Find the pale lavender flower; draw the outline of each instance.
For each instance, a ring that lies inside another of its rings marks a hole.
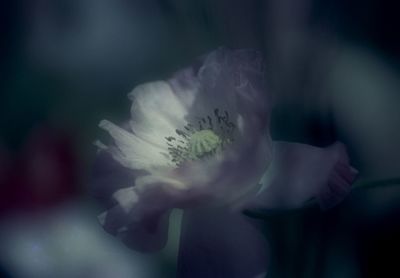
[[[103,158],[108,154],[115,160],[99,171],[102,176],[96,179],[94,188],[98,197],[105,199],[110,196],[109,210],[100,215],[99,219],[107,231],[119,237],[132,248],[142,251],[153,251],[161,249],[166,244],[169,212],[174,208],[185,209],[178,266],[180,277],[255,277],[267,271],[267,244],[254,225],[240,212],[244,209],[264,209],[299,206],[315,196],[323,207],[329,207],[340,201],[347,193],[356,173],[349,164],[346,152],[342,144],[338,143],[326,149],[281,142],[272,142],[269,132],[270,101],[265,82],[263,61],[259,52],[251,50],[230,50],[221,48],[205,56],[192,66],[177,73],[169,80],[153,82],[138,86],[128,95],[132,102],[131,119],[123,129],[106,120],[101,121],[100,127],[108,131],[115,141],[115,145],[107,146],[98,142]],[[104,183],[104,171],[113,167],[109,173],[118,178],[116,183],[111,179]]]

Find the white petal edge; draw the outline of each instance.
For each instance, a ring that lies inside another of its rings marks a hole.
[[[99,127],[109,132],[109,133],[114,139],[117,148],[112,148],[108,147],[108,149],[116,160],[126,167],[134,169],[142,169],[150,171],[160,168],[171,167],[169,158],[166,155],[167,150],[159,148],[145,141],[134,134],[127,131],[119,127],[107,120],[102,120],[99,125]]]
[[[136,203],[138,202],[139,198],[135,191],[133,187],[127,187],[129,188],[124,188],[116,191],[113,195],[113,198],[118,202],[121,207],[125,212],[125,213],[129,213]]]
[[[186,125],[185,117],[188,113],[186,108],[173,91],[170,85],[164,81],[156,81],[137,86],[132,92],[128,94],[129,99],[132,100],[131,113],[132,118],[130,122],[131,129],[139,137],[160,147],[167,147],[165,137],[176,136],[176,129],[181,129]]]

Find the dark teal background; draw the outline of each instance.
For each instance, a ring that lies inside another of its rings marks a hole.
[[[174,71],[188,64],[196,57],[222,45],[233,48],[252,47],[260,49],[265,54],[271,99],[275,103],[271,128],[274,139],[301,142],[324,147],[338,140],[344,142],[348,148],[353,164],[360,172],[357,187],[342,204],[326,213],[313,206],[294,211],[276,212],[262,216],[265,220],[266,233],[271,243],[270,277],[396,277],[400,274],[397,264],[400,247],[400,189],[397,179],[400,175],[400,68],[399,5],[392,1],[366,0],[362,1],[328,0],[240,1],[126,0],[102,1],[78,0],[45,0],[23,1],[0,1],[1,48],[0,53],[0,148],[11,157],[5,164],[11,165],[25,147],[32,133],[41,128],[49,129],[67,138],[73,163],[74,178],[63,199],[92,204],[85,192],[95,151],[92,142],[102,136],[96,124],[104,117],[118,123],[129,117],[130,103],[126,96],[133,87],[143,82],[166,78]],[[15,208],[4,207],[3,220],[12,219]],[[17,183],[3,183],[3,199]],[[39,209],[49,213],[61,204],[55,202]],[[0,266],[14,277],[8,265],[0,261]],[[160,269],[169,269],[168,262],[160,260]]]

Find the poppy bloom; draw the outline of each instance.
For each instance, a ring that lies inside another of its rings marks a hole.
[[[102,169],[94,184],[95,192],[99,198],[108,199],[109,209],[98,217],[107,231],[121,238],[127,244],[138,251],[153,251],[161,249],[167,241],[168,217],[173,208],[185,209],[183,221],[178,265],[180,277],[255,277],[266,272],[267,245],[264,239],[253,224],[241,212],[245,209],[262,210],[272,208],[299,206],[315,196],[323,207],[332,206],[342,199],[347,193],[356,173],[350,165],[343,145],[339,142],[325,149],[298,144],[272,141],[269,132],[270,102],[264,76],[264,65],[260,53],[252,50],[230,50],[221,48],[205,56],[192,66],[177,73],[169,80],[152,82],[137,87],[128,95],[132,101],[131,120],[122,128],[106,120],[100,121],[100,126],[110,134],[115,143],[109,146],[97,142],[102,157],[110,156],[114,160],[107,165],[98,164]],[[117,178],[116,182],[108,177],[105,181],[105,172]]]

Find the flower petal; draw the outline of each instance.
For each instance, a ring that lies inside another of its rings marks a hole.
[[[114,192],[122,188],[125,188],[133,185],[136,178],[143,175],[148,174],[146,171],[140,170],[134,170],[122,166],[119,162],[115,160],[109,152],[105,151],[98,152],[92,168],[89,189],[90,194],[103,205],[108,208],[115,205],[117,201],[113,197]]]
[[[194,100],[197,94],[199,93],[200,85],[197,75],[198,68],[194,64],[193,66],[185,68],[175,73],[168,81],[171,87],[183,105],[189,110],[193,105]]]
[[[132,118],[130,123],[132,131],[139,137],[142,139],[152,143],[166,150],[168,146],[165,138],[167,137],[176,135],[176,130],[184,127],[186,123],[184,119],[187,114],[187,110],[172,90],[171,86],[166,81],[157,81],[137,86],[128,96],[132,101],[131,114]]]
[[[188,189],[180,201],[180,208],[186,208],[201,203],[205,204],[210,203],[224,203],[233,207],[237,207],[243,198],[250,194],[255,194],[254,190],[258,190],[257,184],[261,177],[268,167],[271,156],[270,141],[265,137],[256,137],[253,142],[245,147],[240,148],[239,153],[236,149],[228,150],[219,155],[216,155],[212,158],[186,163],[174,171],[174,175],[184,184],[187,184]]]
[[[274,142],[274,156],[271,165],[262,181],[262,188],[258,195],[253,199],[248,201],[246,208],[259,210],[282,208],[294,208],[302,206],[305,202],[315,197],[322,208],[329,208],[339,203],[347,194],[350,190],[351,185],[357,175],[357,171],[349,165],[349,161],[347,153],[343,144],[338,142],[327,148],[320,148],[302,144],[283,142]]]
[[[207,56],[199,72],[199,79],[203,86],[204,93],[203,94],[209,101],[213,102],[216,97],[228,104],[228,108],[234,106],[238,108],[248,105],[255,106],[263,105],[268,102],[266,98],[266,92],[263,58],[261,52],[251,49],[231,50],[224,48],[220,48]],[[244,103],[235,99],[239,95],[252,102]]]
[[[231,278],[254,277],[261,273],[266,272],[267,266],[267,242],[260,232],[249,221],[245,216],[239,213],[233,212],[225,208],[211,208],[209,209],[198,209],[185,211],[182,223],[182,229],[180,247],[178,259],[178,273],[177,277],[182,278],[188,277],[192,278],[199,277],[206,277],[210,278],[217,277],[229,277]]]
[[[122,166],[121,164],[114,160],[108,152],[101,151],[98,155],[94,165],[92,183],[90,187],[90,192],[107,210],[99,216],[99,220],[106,231],[113,235],[120,237],[126,244],[132,248],[143,252],[157,250],[161,249],[165,244],[167,240],[167,234],[169,210],[164,208],[162,199],[155,195],[156,199],[144,198],[143,193],[149,181],[149,178],[144,178],[148,173],[144,171],[133,170]],[[147,201],[160,206],[159,210],[151,212],[142,208]],[[140,185],[142,194],[138,194],[136,185]],[[135,180],[141,181],[135,184]],[[147,188],[151,189],[151,185]]]
[[[255,110],[264,113],[270,113],[269,102],[266,98],[267,93],[265,81],[263,60],[261,52],[250,49],[236,50],[230,50],[226,48],[220,48],[204,56],[191,66],[176,73],[169,81],[174,91],[190,111],[187,120],[194,123],[200,118],[208,116],[213,116],[216,108],[223,113],[228,112],[231,120],[237,121],[238,111],[243,109],[255,114]]]
[[[130,220],[130,216],[119,206],[117,206],[99,215],[99,221],[107,232],[119,238],[129,247],[140,252],[154,252],[163,248],[167,242],[168,236],[168,224],[170,211],[166,211],[162,213],[155,214],[139,221],[134,221]]]
[[[170,161],[164,150],[155,146],[146,141],[106,120],[100,122],[99,126],[110,133],[116,143],[116,147],[109,147],[108,149],[115,159],[124,166],[134,169],[142,169],[149,170],[162,167],[169,167]]]
[[[165,246],[168,236],[169,217],[174,199],[180,199],[180,192],[186,188],[178,181],[166,177],[147,175],[136,178],[135,186],[120,189],[113,194],[116,205],[99,216],[100,222],[106,231],[120,238],[125,244],[134,249],[143,252],[153,252],[159,250]]]

